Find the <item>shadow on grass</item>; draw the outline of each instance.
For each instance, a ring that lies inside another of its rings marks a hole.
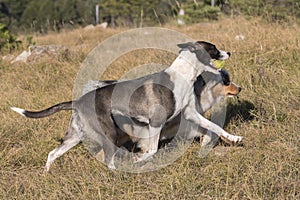
[[[253,103],[247,100],[240,100],[236,101],[231,101],[227,104],[226,111],[226,117],[224,123],[224,127],[228,126],[230,122],[239,123],[244,123],[250,121],[254,119],[254,115],[253,114],[257,109]],[[234,143],[229,142],[226,142],[220,138],[219,137],[217,147],[218,145],[225,146],[230,146]],[[242,143],[236,144],[234,145],[239,146],[244,146],[243,141]]]
[[[230,101],[227,105],[226,114],[226,118],[224,124],[224,126],[226,126],[233,120],[237,121],[244,122],[250,121],[254,119],[253,111],[256,109],[255,105],[251,102],[247,100],[238,100],[237,103],[235,102]]]

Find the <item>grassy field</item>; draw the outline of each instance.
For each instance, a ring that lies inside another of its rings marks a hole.
[[[228,101],[228,120],[225,128],[229,133],[244,136],[243,146],[236,146],[221,144],[214,148],[206,158],[199,158],[197,153],[200,149],[199,143],[195,141],[184,155],[172,164],[158,171],[136,174],[108,170],[107,167],[90,155],[83,145],[79,145],[55,161],[49,173],[44,172],[47,154],[59,144],[67,128],[71,112],[60,112],[48,118],[36,120],[23,118],[10,110],[11,105],[29,109],[41,109],[62,101],[71,100],[73,86],[80,64],[91,49],[113,34],[119,33],[126,29],[97,29],[90,31],[76,30],[69,32],[34,37],[37,44],[61,44],[70,48],[70,54],[68,58],[45,60],[32,64],[10,64],[0,60],[0,176],[0,199],[300,199],[300,77],[300,26],[267,24],[257,19],[224,19],[218,22],[198,24],[184,27],[166,27],[186,34],[194,39],[211,41],[221,49],[225,49],[231,52],[232,56],[226,63],[226,68],[231,75],[232,80],[243,88],[239,101],[235,99]],[[126,70],[152,60],[159,63],[170,64],[174,56],[151,52],[134,52],[115,61],[102,77],[104,79],[119,78]],[[236,40],[234,36],[244,34],[245,40]]]

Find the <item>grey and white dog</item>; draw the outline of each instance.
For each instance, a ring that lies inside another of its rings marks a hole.
[[[39,118],[48,116],[62,110],[73,110],[73,112],[67,133],[62,144],[49,153],[45,169],[49,170],[51,163],[80,142],[87,139],[96,141],[103,148],[105,155],[105,161],[111,169],[115,169],[113,157],[117,150],[118,138],[118,133],[116,126],[126,131],[133,131],[129,134],[139,137],[138,144],[144,154],[137,161],[142,161],[153,155],[157,152],[160,135],[161,131],[165,124],[173,119],[181,113],[185,119],[190,121],[199,126],[209,130],[233,142],[238,142],[242,140],[242,137],[229,134],[221,128],[204,117],[199,112],[200,108],[194,90],[194,83],[199,75],[206,71],[216,74],[221,73],[211,65],[211,59],[216,59],[223,60],[229,58],[229,53],[219,50],[212,44],[205,42],[191,42],[178,45],[181,49],[180,54],[169,67],[160,72],[142,77],[137,79],[114,83],[97,89],[88,93],[76,100],[61,103],[44,110],[34,112],[14,107],[12,109],[22,115],[31,118]]]
[[[220,75],[209,72],[204,72],[198,76],[196,81],[194,84],[194,90],[200,109],[197,111],[201,114],[203,114],[209,110],[214,106],[218,104],[223,100],[228,97],[235,97],[241,92],[241,87],[235,83],[231,81],[229,74],[224,68],[220,70]],[[210,131],[198,126],[193,123],[190,123],[186,120],[179,114],[173,119],[167,122],[163,128],[160,135],[160,140],[164,141],[167,140],[172,139],[177,136],[182,140],[193,140],[194,138],[203,136],[201,143],[202,147],[208,146],[212,148],[217,140],[216,134],[210,132]],[[139,139],[116,127],[118,130],[118,147],[126,147],[130,151],[137,151],[134,145],[135,143]],[[121,82],[125,80],[110,80],[102,81],[90,80],[84,85],[82,95],[99,88],[118,82]],[[99,151],[99,154],[102,154],[102,151]]]

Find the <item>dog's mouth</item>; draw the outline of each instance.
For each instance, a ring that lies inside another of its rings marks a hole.
[[[218,59],[221,60],[227,60],[230,56],[231,55],[230,52],[221,51],[220,49],[220,54]]]
[[[228,93],[227,96],[231,98],[236,98],[234,97],[239,98],[238,95],[239,93],[234,94],[232,93]]]

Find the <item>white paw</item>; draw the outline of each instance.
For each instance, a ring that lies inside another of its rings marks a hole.
[[[117,169],[115,165],[111,163],[109,163],[108,168],[112,170],[116,170]]]
[[[114,162],[114,158],[117,152],[117,150],[113,155],[108,165],[108,168],[112,170],[116,170],[115,163]]]
[[[238,143],[242,141],[243,139],[243,137],[239,136],[230,135],[227,139],[233,142]]]
[[[138,163],[139,162],[144,161],[150,158],[155,154],[151,152],[149,153],[145,153],[138,157],[134,159],[134,163]]]
[[[50,164],[47,163],[44,168],[45,170],[45,172],[49,172],[50,168]]]
[[[116,170],[116,168],[114,164],[114,162],[110,162],[108,166],[109,169],[112,170]]]

